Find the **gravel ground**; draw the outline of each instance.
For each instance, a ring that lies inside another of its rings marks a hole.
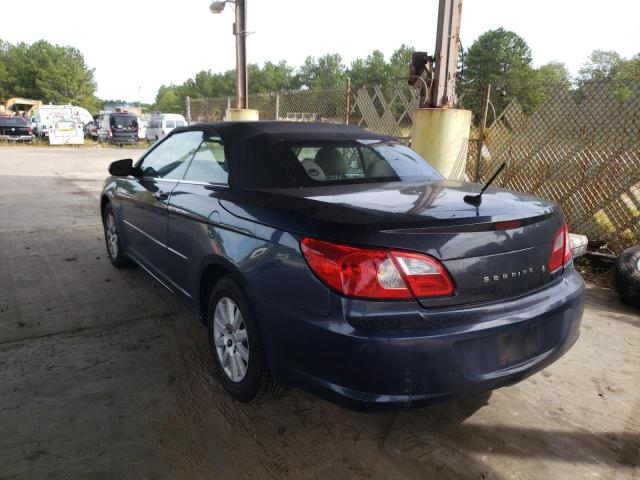
[[[580,340],[568,354],[547,369],[514,386],[483,395],[405,411],[370,414],[346,410],[291,387],[283,396],[263,404],[240,404],[224,393],[212,373],[204,326],[167,293],[137,269],[114,270],[106,258],[98,212],[98,193],[109,161],[142,153],[131,149],[3,148],[0,156],[0,479],[157,478],[425,479],[640,479],[640,315],[620,304],[612,290],[590,284]]]

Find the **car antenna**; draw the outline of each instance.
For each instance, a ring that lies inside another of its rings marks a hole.
[[[512,154],[512,147],[509,150],[509,157],[507,161],[503,162],[500,166],[487,182],[482,188],[479,194],[475,195],[465,195],[463,200],[467,203],[477,206],[481,203],[482,199],[482,195],[485,191],[492,183],[495,179],[501,172],[510,162]]]

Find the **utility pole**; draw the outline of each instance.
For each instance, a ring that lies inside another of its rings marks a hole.
[[[439,0],[439,7],[435,55],[435,64],[431,103],[432,107],[452,108],[456,102],[455,85],[459,51],[459,37],[461,18],[462,0]]]
[[[235,0],[235,22],[233,26],[233,32],[236,38],[236,108],[240,109],[244,109],[248,108],[248,90],[247,73],[246,50],[246,38],[247,34],[246,27],[246,0]]]
[[[426,53],[416,54],[412,60],[411,77],[426,77],[431,81],[430,85],[425,84],[425,103],[421,102],[421,108],[414,110],[411,143],[411,147],[424,158],[446,178],[454,180],[465,180],[471,115],[471,111],[454,108],[456,103],[455,87],[459,49],[459,35],[461,19],[462,0],[439,0],[436,46],[434,57],[429,57]],[[433,61],[435,65],[432,76],[429,61]]]
[[[246,27],[246,15],[247,11],[246,0],[213,0],[209,7],[211,13],[215,15],[223,12],[227,3],[232,4],[235,11],[235,21],[233,25],[233,33],[236,38],[236,95],[235,108],[230,108],[230,101],[225,114],[225,120],[259,120],[259,110],[252,110],[248,109],[248,88],[246,50],[246,38],[249,34]]]

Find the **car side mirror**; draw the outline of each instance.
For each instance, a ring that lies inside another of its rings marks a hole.
[[[133,159],[123,159],[112,162],[109,166],[108,170],[111,175],[116,176],[121,176],[125,177],[133,174]]]

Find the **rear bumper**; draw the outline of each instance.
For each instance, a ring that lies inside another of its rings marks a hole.
[[[139,140],[137,136],[133,137],[117,137],[113,136],[115,137],[108,137],[108,139],[109,143],[116,144],[135,144],[139,143]]]
[[[35,138],[34,137],[33,135],[15,135],[17,136],[9,135],[0,135],[0,140],[11,141],[31,141]]]
[[[547,366],[565,353],[577,341],[584,305],[585,290],[583,280],[573,267],[568,267],[562,279],[540,291],[518,298],[495,303],[469,306],[425,309],[412,302],[367,302],[348,300],[333,295],[330,316],[318,316],[251,294],[258,315],[270,365],[277,378],[286,383],[299,385],[331,399],[368,404],[394,403],[406,405],[467,393],[490,390],[517,382]],[[376,330],[375,323],[384,327]]]
[[[80,137],[61,137],[49,136],[49,145],[80,145],[84,144],[84,136]]]

